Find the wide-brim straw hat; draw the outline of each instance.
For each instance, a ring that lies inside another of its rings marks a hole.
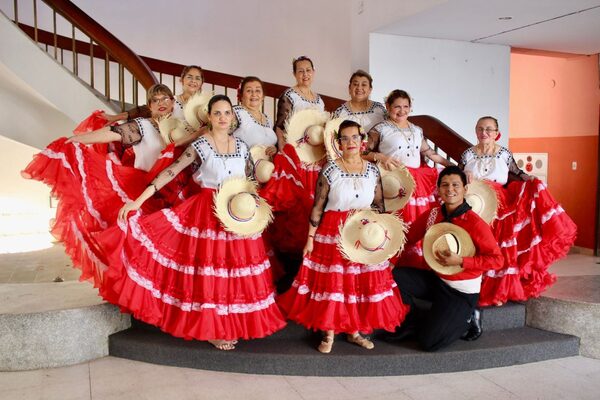
[[[208,92],[196,92],[187,102],[184,106],[183,110],[185,119],[192,128],[197,129],[208,122],[208,104],[212,96],[212,94]]]
[[[166,144],[173,143],[177,140],[182,139],[186,137],[190,134],[186,128],[186,124],[181,120],[170,115],[160,119],[158,125],[161,136]]]
[[[270,207],[265,200],[258,196],[256,189],[256,184],[244,178],[230,178],[222,183],[221,188],[214,194],[214,208],[215,214],[225,229],[233,233],[243,236],[250,236],[262,232],[272,219],[272,212]]]
[[[458,265],[452,266],[442,266],[436,259],[435,253],[438,251],[444,251],[448,250],[463,257],[469,257],[475,255],[476,250],[473,242],[470,236],[466,230],[454,224],[446,222],[442,222],[434,225],[429,228],[426,233],[423,240],[423,251],[425,260],[430,267],[435,271],[444,275],[453,275],[463,271],[463,267]]]
[[[386,211],[396,211],[404,208],[409,201],[415,189],[416,185],[415,181],[408,169],[404,166],[395,167],[391,170],[387,170],[380,162],[379,167],[381,175],[384,201]]]
[[[294,147],[300,160],[306,163],[314,163],[323,159],[326,154],[323,135],[325,124],[329,118],[329,113],[314,109],[305,109],[296,112],[290,116],[285,125],[286,137],[286,141]]]
[[[340,157],[342,157],[342,151],[340,148],[339,143],[336,137],[340,125],[346,118],[335,118],[328,121],[327,122],[324,129],[324,140],[327,156],[331,160],[335,160]]]
[[[275,167],[270,157],[266,154],[266,150],[268,146],[260,145],[254,145],[250,150],[251,156],[254,163],[254,172],[256,180],[260,183],[265,183],[271,179],[272,175]]]
[[[379,264],[388,260],[403,249],[406,239],[406,235],[407,228],[401,219],[392,214],[379,214],[370,210],[360,210],[352,213],[339,228],[340,236],[338,247],[344,257],[353,262],[363,264]]]
[[[496,192],[491,186],[484,181],[480,180],[475,180],[467,185],[467,190],[465,194],[465,199],[475,213],[477,213],[486,223],[490,224],[495,218],[497,214],[498,202]]]

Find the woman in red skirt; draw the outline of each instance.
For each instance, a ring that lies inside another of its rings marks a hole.
[[[224,219],[219,220],[213,211],[216,192],[224,190],[229,178],[247,178],[252,176],[252,162],[248,148],[243,141],[229,135],[234,116],[229,97],[217,94],[208,103],[209,131],[189,146],[179,158],[153,181],[136,200],[124,206],[119,212],[119,225],[103,233],[99,240],[110,262],[101,291],[103,297],[144,322],[155,325],[164,331],[178,337],[208,341],[220,350],[232,350],[238,339],[262,338],[282,328],[285,322],[275,302],[269,261],[266,255],[260,231],[242,234],[232,233],[224,228]],[[137,210],[176,175],[193,162],[199,163],[199,167],[193,177],[197,185],[197,193],[180,204],[145,216],[137,212],[128,217],[129,212]],[[257,199],[250,209],[267,204],[257,197],[252,186],[243,190],[245,194]],[[242,225],[253,222],[251,215],[247,220],[234,217],[234,222]]]
[[[407,310],[400,300],[399,293],[392,278],[389,262],[385,258],[378,263],[368,264],[353,262],[345,258],[338,247],[340,225],[346,221],[353,210],[376,208],[380,213],[384,211],[381,183],[378,167],[362,159],[360,152],[363,135],[360,131],[360,125],[353,121],[343,121],[337,135],[344,156],[326,164],[318,178],[314,204],[312,209],[302,265],[290,289],[279,298],[278,302],[289,318],[311,329],[324,331],[324,337],[317,350],[323,353],[330,353],[336,333],[345,332],[349,341],[367,349],[375,347],[372,342],[358,333],[380,328],[392,331],[401,323]],[[386,245],[395,248],[390,255],[399,250],[404,236],[402,231],[393,233]]]
[[[106,267],[92,235],[116,223],[118,209],[139,195],[158,172],[172,161],[172,147],[166,148],[158,128],[158,120],[171,112],[173,107],[172,92],[164,85],[154,85],[148,91],[147,96],[152,118],[138,118],[126,124],[108,127],[69,138],[59,138],[37,155],[21,174],[26,178],[39,180],[52,187],[52,194],[60,200],[52,229],[53,235],[64,244],[66,252],[72,259],[74,266],[82,270],[80,280],[91,280],[96,287],[102,283],[102,272]],[[127,162],[114,157],[98,145],[116,144],[132,153]],[[145,211],[160,209],[161,201],[153,201],[146,204]]]
[[[501,305],[511,300],[520,301],[537,296],[557,279],[548,272],[548,267],[556,260],[565,256],[575,240],[577,227],[564,210],[549,193],[545,184],[535,177],[528,175],[518,168],[510,150],[495,143],[500,134],[497,119],[487,116],[479,119],[476,126],[477,144],[463,153],[460,164],[470,180],[483,179],[496,190],[499,206],[496,219],[492,223],[492,229],[504,256],[504,267],[499,270],[492,270],[484,274],[479,302],[481,306],[492,305]]]
[[[407,91],[395,89],[386,97],[387,118],[382,122],[374,126],[368,133],[369,141],[365,158],[370,161],[381,163],[382,167],[389,170],[402,166],[407,167],[414,180],[416,185],[411,198],[402,210],[394,211],[409,225],[421,214],[438,205],[435,196],[437,175],[437,170],[422,163],[420,158],[424,157],[444,166],[452,165],[449,161],[437,154],[428,144],[420,127],[409,122],[408,117],[411,110],[412,101]],[[420,244],[415,244],[403,250],[401,265],[417,265],[423,253]]]

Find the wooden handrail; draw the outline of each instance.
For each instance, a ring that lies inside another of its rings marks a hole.
[[[465,150],[473,145],[438,119],[427,115],[409,116],[410,121],[423,129],[425,137],[434,143],[450,157],[455,160],[460,160],[460,157]],[[203,69],[205,83],[231,88],[237,88],[243,77]],[[139,56],[152,71],[173,76],[179,76],[184,65],[148,57]],[[105,59],[106,55],[105,51],[99,46],[76,40],[75,44],[76,50],[79,54]],[[282,85],[266,82],[262,82],[265,95],[276,99],[287,87]],[[54,47],[54,34],[37,28],[38,42]],[[328,96],[321,95],[325,103],[327,110],[334,110],[343,104],[344,100]],[[71,50],[74,42],[68,37],[57,35],[56,45],[62,49]],[[34,36],[34,28],[23,24],[19,24],[20,28],[33,39]],[[111,61],[115,60],[109,55]]]
[[[84,33],[94,40],[104,49],[108,49],[114,59],[125,67],[142,85],[146,89],[158,82],[156,78],[150,69],[139,56],[118,39],[111,33],[70,1],[66,0],[42,0],[58,13]],[[40,30],[36,29],[39,41]]]
[[[419,115],[409,117],[409,120],[416,125],[420,126],[423,130],[425,137],[433,142],[449,156],[453,159],[458,161],[465,150],[472,146],[472,144],[442,122],[436,118],[428,115]]]

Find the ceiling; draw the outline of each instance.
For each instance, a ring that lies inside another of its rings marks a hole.
[[[517,48],[532,49],[580,54],[591,54],[600,53],[600,0],[450,0],[418,13],[408,16],[377,30],[379,32],[399,35],[465,41],[479,43],[507,45]]]

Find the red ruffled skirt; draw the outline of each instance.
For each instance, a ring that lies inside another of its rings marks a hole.
[[[290,289],[278,298],[278,303],[286,313],[288,318],[310,329],[350,333],[358,331],[368,333],[377,328],[392,331],[403,321],[408,309],[402,302],[397,286],[392,277],[389,262],[373,265],[367,265],[350,262],[343,257],[337,247],[340,224],[346,220],[348,212],[326,211],[315,235],[313,252],[304,258],[303,263]]]
[[[115,225],[119,209],[125,204],[137,198],[155,176],[161,170],[172,162],[172,148],[165,149],[151,171],[147,172],[116,163],[108,153],[99,152],[97,148],[76,143],[66,143],[66,138],[59,138],[38,154],[34,158],[22,173],[23,177],[39,180],[49,185],[53,195],[59,199],[57,214],[52,227],[52,234],[64,244],[66,252],[72,258],[74,266],[82,270],[80,280],[90,280],[97,288],[102,282],[102,272],[106,263],[93,238],[94,234]],[[150,212],[161,208],[165,202],[159,198],[153,198],[144,205],[143,212]]]
[[[275,169],[271,180],[261,189],[260,194],[272,205],[274,212],[274,222],[269,226],[267,235],[271,246],[278,251],[284,253],[301,253],[306,241],[309,217],[314,201],[314,193],[318,176],[324,163],[307,164],[300,161],[293,146],[286,144],[282,152],[277,154],[274,158]]]
[[[284,327],[285,322],[275,301],[270,266],[260,234],[249,237],[241,237],[225,231],[212,211],[214,190],[202,189],[199,193],[172,209],[167,208],[143,217],[139,212],[130,217],[127,224],[116,226],[102,233],[98,239],[110,263],[100,293],[106,300],[119,306],[139,319],[175,336],[187,339],[209,340],[218,339],[229,340],[259,338],[267,336]]]
[[[439,206],[439,202],[437,192],[437,186],[438,170],[428,166],[422,166],[418,168],[407,168],[415,181],[415,189],[407,205],[401,210],[393,212],[409,226],[422,214],[428,212],[433,208]],[[401,266],[405,266],[418,267],[423,265],[423,259],[422,240],[413,244],[405,246],[401,254],[392,258],[391,262],[396,265]]]
[[[577,230],[576,225],[551,195],[543,182],[537,179],[527,181],[519,181],[511,183],[505,188],[497,183],[488,182],[496,191],[499,202],[498,218],[491,225],[504,257],[504,265],[502,269],[489,271],[483,276],[479,304],[483,306],[501,304],[511,301],[521,301],[538,296],[549,286],[555,282],[556,277],[547,270],[554,261],[565,256],[575,241]]]

